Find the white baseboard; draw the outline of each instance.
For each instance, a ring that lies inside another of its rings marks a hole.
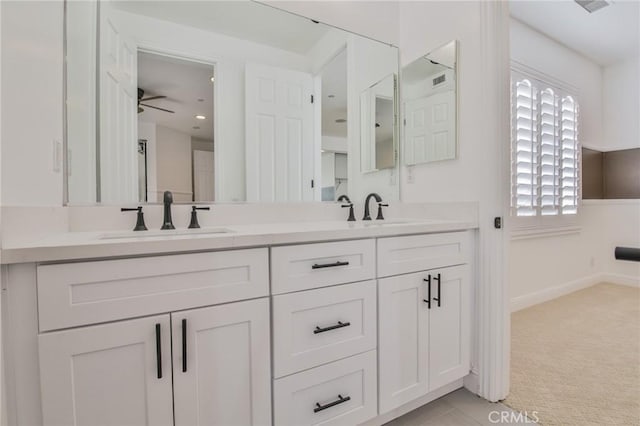
[[[559,297],[594,285],[602,281],[601,274],[590,276],[556,286],[547,288],[536,292],[512,298],[510,302],[511,308],[511,312],[515,312]]]
[[[545,289],[532,293],[512,298],[510,302],[511,312],[515,312],[559,297],[594,285],[603,282],[634,287],[640,287],[640,277],[628,276],[628,275],[609,273],[597,274]]]
[[[633,287],[640,287],[640,277],[636,276],[637,277],[627,275],[610,273],[605,273],[600,276],[602,282],[606,282],[614,284],[623,285]]]

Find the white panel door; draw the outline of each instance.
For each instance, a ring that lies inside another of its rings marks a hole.
[[[43,417],[45,425],[84,426],[118,426],[173,425],[170,329],[169,315],[159,316],[43,334],[39,335],[40,370]]]
[[[429,391],[433,390],[466,376],[470,370],[470,281],[468,264],[429,272],[432,278],[431,287],[431,303],[429,327]],[[434,279],[440,277],[440,285]]]
[[[195,201],[214,201],[214,153],[210,151],[193,150],[193,159],[194,187]]]
[[[314,177],[314,167],[313,111],[311,99],[313,85],[311,75],[302,72],[248,63],[245,70],[246,134],[246,159],[247,201],[261,201],[265,202],[278,201],[314,201],[314,190],[312,184]]]
[[[406,125],[405,126],[406,156],[408,164],[417,164],[429,161],[438,161],[455,157],[455,94],[452,90],[408,101],[405,104]]]
[[[427,273],[417,273],[378,280],[379,343],[379,399],[380,415],[387,412],[427,393],[428,389],[428,350],[429,314],[427,304],[422,300],[426,298],[426,283],[422,280],[427,277]]]
[[[172,322],[175,422],[175,426],[226,426],[269,425],[271,421],[271,400],[269,310],[268,298],[254,300],[186,311],[171,314]]]
[[[120,30],[117,22],[114,18],[109,3],[102,1],[100,5],[100,54],[99,73],[100,89],[99,93],[100,129],[99,147],[100,159],[100,202],[138,202],[137,125],[137,47]]]

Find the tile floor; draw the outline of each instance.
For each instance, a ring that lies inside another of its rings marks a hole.
[[[485,426],[496,425],[535,425],[533,421],[529,420],[522,422],[500,421],[500,414],[490,414],[495,411],[513,413],[512,409],[500,403],[491,403],[471,393],[464,388],[455,391],[386,424],[386,426],[476,426],[481,425]]]

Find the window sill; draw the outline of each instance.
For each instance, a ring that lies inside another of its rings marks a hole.
[[[511,241],[521,240],[552,237],[567,235],[579,234],[582,229],[580,226],[562,226],[560,227],[548,227],[542,228],[538,227],[534,228],[525,228],[515,229],[511,231]]]

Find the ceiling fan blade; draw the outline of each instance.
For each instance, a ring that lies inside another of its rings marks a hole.
[[[151,108],[163,111],[170,113],[174,113],[175,112],[167,109],[166,109],[150,105],[146,104],[143,104],[141,103],[139,104],[148,108]]]
[[[141,102],[150,101],[148,100],[163,99],[167,97],[168,96],[164,96],[160,95],[161,96],[154,96],[146,98],[144,98],[140,99]]]

